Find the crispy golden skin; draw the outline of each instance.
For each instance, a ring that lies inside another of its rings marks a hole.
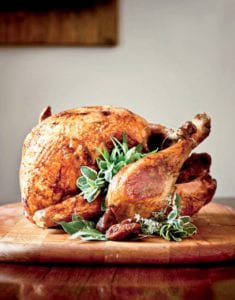
[[[62,206],[65,212],[67,207],[71,205],[67,198],[75,195],[79,192],[75,184],[78,176],[80,176],[80,167],[84,165],[96,167],[96,159],[98,155],[96,147],[102,148],[105,144],[109,149],[112,145],[110,137],[114,136],[121,140],[122,133],[126,132],[128,140],[131,146],[142,143],[147,150],[147,143],[150,130],[146,121],[142,118],[125,109],[105,106],[98,107],[86,107],[68,110],[48,117],[51,113],[47,110],[40,117],[40,122],[29,134],[26,138],[23,147],[22,158],[20,170],[20,182],[22,201],[26,215],[31,221],[36,211],[58,204],[65,199],[67,200]],[[38,221],[38,225],[43,226],[51,226],[51,222],[48,222],[48,218],[43,222],[39,220],[35,216],[34,221]],[[88,211],[90,206],[94,216],[94,204],[85,206]],[[97,207],[96,215],[101,212]]]

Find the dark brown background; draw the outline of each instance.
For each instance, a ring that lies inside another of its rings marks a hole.
[[[117,0],[83,0],[77,1],[73,0],[67,1],[63,0],[57,1],[24,1],[5,1],[0,4],[0,44],[5,45],[84,45],[88,46],[103,45],[114,45],[117,43],[118,19],[118,5]]]

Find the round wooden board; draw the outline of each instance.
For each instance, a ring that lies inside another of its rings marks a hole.
[[[169,242],[157,237],[149,238],[139,241],[111,242],[113,241],[99,242],[87,242],[79,240],[71,240],[68,235],[60,229],[42,229],[31,223],[25,219],[22,213],[22,208],[20,203],[16,203],[5,205],[0,207],[0,262],[64,262],[103,263],[138,264],[168,264],[191,263],[214,262],[231,260],[235,260],[235,210],[230,207],[218,204],[211,203],[202,208],[199,214],[194,217],[194,222],[198,228],[198,232],[193,238],[187,239],[181,242]]]

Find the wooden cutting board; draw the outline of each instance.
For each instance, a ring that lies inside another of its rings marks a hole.
[[[200,231],[192,238],[179,242],[169,242],[157,237],[136,241],[114,242],[110,241],[102,242],[89,242],[78,240],[70,240],[68,235],[60,229],[42,229],[31,223],[23,217],[21,204],[18,203],[0,206],[0,262],[72,262],[95,263],[154,264],[198,263],[205,262],[213,262],[235,260],[235,210],[227,206],[211,203],[201,209],[200,213],[194,217],[194,222]]]

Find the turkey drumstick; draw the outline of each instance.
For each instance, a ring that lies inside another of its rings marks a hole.
[[[149,155],[121,169],[117,175],[115,175],[110,184],[106,198],[106,205],[111,209],[117,220],[119,222],[127,218],[133,218],[135,214],[139,214],[145,218],[150,217],[153,211],[158,211],[167,206],[168,202],[167,198],[174,193],[176,181],[180,173],[180,169],[188,157],[191,151],[202,141],[207,137],[210,131],[210,118],[205,114],[198,114],[191,122],[187,122],[182,128],[185,128],[184,136],[176,144],[154,154]]]

